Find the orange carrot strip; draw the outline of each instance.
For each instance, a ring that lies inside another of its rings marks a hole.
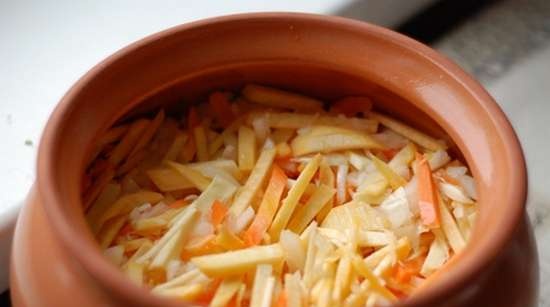
[[[194,128],[200,125],[200,119],[197,111],[195,107],[190,107],[187,118],[187,125],[189,137],[180,155],[180,159],[184,162],[188,162],[192,161],[196,153],[197,148],[196,147],[196,143],[194,139],[194,134],[193,132]]]
[[[438,209],[438,203],[436,191],[434,184],[430,167],[427,161],[424,157],[417,153],[417,158],[416,156],[417,164],[418,188],[418,206],[420,210],[420,214],[423,224],[431,228],[436,228],[440,225]]]
[[[210,303],[214,296],[218,288],[222,281],[222,279],[218,278],[216,278],[208,285],[204,292],[197,297],[193,302],[196,303],[207,305]]]
[[[287,300],[286,293],[283,289],[279,294],[275,302],[275,306],[278,307],[286,307],[287,305]]]
[[[220,92],[213,92],[209,97],[209,104],[213,113],[214,117],[215,117],[217,122],[224,128],[230,125],[234,118],[233,110],[232,110],[230,102],[226,93]]]
[[[183,199],[179,199],[171,203],[168,207],[174,209],[178,209],[184,207],[184,206],[188,205],[188,201],[187,201]]]
[[[261,242],[263,236],[269,227],[278,208],[281,197],[287,182],[287,177],[283,171],[278,166],[274,165],[270,179],[263,198],[257,213],[252,223],[243,235],[243,239],[248,246],[256,245]]]
[[[216,227],[222,223],[228,212],[228,208],[220,201],[216,199],[213,203],[211,210],[211,222],[214,227]]]
[[[389,161],[397,154],[399,150],[390,148],[388,149],[382,150],[380,151],[382,155],[387,159],[384,160]]]
[[[365,97],[346,97],[339,100],[332,104],[331,109],[332,112],[345,115],[349,117],[355,116],[359,113],[368,114],[372,107],[372,102],[369,98]]]

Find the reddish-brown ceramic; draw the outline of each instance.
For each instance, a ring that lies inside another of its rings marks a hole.
[[[236,89],[249,81],[298,91],[327,100],[346,95],[368,95],[376,101],[377,107],[436,135],[447,133],[470,166],[477,181],[480,210],[478,223],[467,249],[456,257],[413,296],[398,305],[403,306],[535,306],[538,286],[538,270],[535,244],[525,217],[526,173],[522,152],[515,134],[505,116],[493,100],[480,85],[450,61],[424,45],[388,30],[360,22],[333,17],[300,14],[272,13],[228,16],[182,25],[154,35],[123,49],[91,70],[64,97],[52,115],[44,132],[39,151],[37,182],[29,195],[18,222],[13,247],[11,281],[13,303],[15,307],[32,306],[60,307],[65,306],[184,306],[177,302],[158,298],[132,284],[102,256],[84,220],[80,200],[80,179],[93,139],[128,112],[143,112],[160,105],[175,107],[199,99],[212,89]]]

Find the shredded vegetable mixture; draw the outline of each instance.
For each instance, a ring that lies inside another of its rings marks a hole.
[[[105,255],[133,281],[159,295],[193,303],[214,306],[381,306],[409,296],[431,275],[466,246],[475,221],[477,210],[475,185],[467,167],[447,154],[446,144],[386,115],[371,110],[371,100],[365,97],[346,97],[325,106],[320,100],[259,85],[246,85],[239,95],[227,92],[212,92],[206,102],[189,108],[182,119],[167,116],[162,109],[150,118],[145,117],[111,128],[99,140],[84,178],[83,197],[87,220]]]

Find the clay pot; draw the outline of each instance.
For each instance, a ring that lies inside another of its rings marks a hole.
[[[125,48],[98,65],[77,82],[61,101],[48,122],[39,149],[37,183],[31,191],[18,221],[14,241],[11,272],[13,306],[185,306],[181,303],[156,297],[131,283],[103,257],[84,219],[80,197],[81,176],[94,139],[124,115],[148,111],[160,105],[172,108],[203,98],[208,91],[215,89],[237,89],[249,81],[294,90],[327,100],[347,95],[366,95],[373,98],[377,107],[433,134],[447,133],[469,165],[477,181],[480,211],[478,222],[468,246],[413,296],[398,306],[535,306],[538,286],[538,269],[535,243],[525,218],[526,172],[523,155],[514,131],[499,107],[480,85],[453,63],[430,48],[392,31],[364,23],[335,17],[283,13],[272,13],[228,16],[182,25],[151,36]]]

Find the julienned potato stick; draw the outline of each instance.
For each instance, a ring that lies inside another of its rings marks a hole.
[[[269,233],[273,239],[277,240],[281,231],[285,228],[295,209],[308,184],[316,173],[320,163],[321,157],[322,156],[318,155],[308,163],[294,185],[289,191],[285,199],[283,199],[281,206],[270,228]]]
[[[206,102],[188,107],[180,119],[159,110],[110,129],[98,140],[84,178],[82,197],[86,218],[106,258],[121,269],[131,282],[151,289],[152,293],[197,305],[224,306],[377,306],[412,295],[425,279],[439,270],[456,254],[466,249],[477,215],[477,195],[473,178],[465,164],[449,156],[444,143],[395,119],[372,110],[373,102],[370,97],[346,96],[331,102],[265,86],[246,85],[241,93],[211,92]]]
[[[258,117],[264,117],[267,124],[269,126],[276,129],[282,129],[293,132],[297,129],[308,127],[314,125],[321,125],[351,129],[368,133],[373,133],[377,131],[378,126],[378,122],[372,119],[352,117],[354,118],[348,118],[344,116],[336,116],[316,113],[314,114],[309,114],[285,112],[254,112],[249,115],[249,122]],[[278,130],[274,130],[274,140],[277,141],[276,136]]]
[[[177,163],[169,161],[164,162],[170,167],[175,170],[186,179],[195,187],[201,191],[204,191],[209,185],[212,179],[207,178],[200,172],[194,169],[182,164]]]
[[[192,258],[191,262],[197,266],[204,274],[211,276],[226,276],[237,275],[246,272],[260,264],[274,264],[283,260],[283,253],[279,244],[273,244],[271,245],[266,245],[250,247],[244,249],[217,254],[203,256]]]
[[[113,166],[117,165],[126,158],[131,151],[139,141],[144,131],[147,127],[150,121],[146,119],[141,119],[143,120],[138,120],[131,124],[127,132],[122,139],[117,145],[114,149],[110,156],[108,160]]]
[[[257,85],[247,85],[243,90],[243,96],[253,102],[271,107],[280,107],[308,112],[318,111],[322,109],[322,102],[318,100],[305,96],[290,92],[284,91],[278,89]]]
[[[378,121],[383,125],[400,134],[408,138],[414,142],[430,150],[434,151],[442,149],[447,149],[444,141],[435,139],[405,124],[388,116],[375,112],[371,112],[369,117]]]
[[[237,216],[249,206],[252,199],[259,189],[266,177],[272,165],[276,153],[275,149],[264,149],[261,153],[244,186],[242,187],[230,208],[230,212]]]
[[[254,131],[250,128],[243,126],[238,129],[238,164],[240,169],[244,171],[251,171],[254,167],[256,155],[256,141]]]
[[[382,149],[382,146],[372,138],[367,135],[353,132],[342,131],[339,133],[315,134],[316,133],[305,133],[294,138],[290,144],[293,154],[297,156],[318,152],[325,153],[353,149]]]
[[[150,142],[160,126],[164,120],[165,116],[164,110],[160,110],[152,121],[150,122],[145,131],[137,143],[132,150],[129,155],[130,157],[135,154],[141,149],[146,146]]]

